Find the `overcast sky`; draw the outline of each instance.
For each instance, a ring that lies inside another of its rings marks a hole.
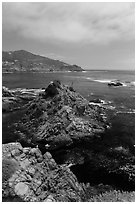
[[[134,29],[135,25],[134,3],[56,3],[48,3],[3,3],[3,10],[2,19],[3,23],[2,48],[5,51],[19,50],[21,49],[52,58],[57,59],[73,64],[77,64],[86,69],[126,69],[130,70],[135,68],[134,55],[135,33]]]

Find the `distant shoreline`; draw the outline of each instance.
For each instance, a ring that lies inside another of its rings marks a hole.
[[[11,71],[7,72],[2,72],[2,74],[6,74],[21,73],[52,73],[50,74],[55,73],[70,73],[73,72],[71,73],[75,72],[79,72],[77,73],[82,72],[82,73],[87,72],[106,72],[111,71],[109,72],[117,71],[121,71],[119,72],[123,71],[130,72],[135,72],[135,70],[85,70],[81,71],[51,71],[53,72],[49,71],[17,71],[9,72]]]

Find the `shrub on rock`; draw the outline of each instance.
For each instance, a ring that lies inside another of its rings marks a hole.
[[[135,202],[135,192],[123,192],[114,190],[114,191],[107,192],[102,194],[100,194],[96,196],[95,196],[88,201],[93,202]]]

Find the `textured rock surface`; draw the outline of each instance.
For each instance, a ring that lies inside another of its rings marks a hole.
[[[3,163],[7,159],[12,162],[16,162],[18,166],[10,175],[10,176],[3,180],[3,186],[2,184],[3,189],[2,194],[4,199],[11,197],[17,197],[25,201],[43,201],[47,202],[60,201],[82,201],[82,194],[84,194],[85,186],[78,183],[77,179],[67,166],[63,165],[59,167],[54,160],[49,152],[46,152],[43,156],[38,148],[24,148],[18,143],[3,144]],[[5,174],[5,169],[3,169],[3,178]],[[8,167],[11,168],[11,165]]]
[[[85,185],[86,184],[79,183],[76,177],[70,170],[68,166],[64,165],[57,165],[52,156],[48,151],[43,156],[38,148],[29,148],[31,147],[24,148],[18,143],[11,143],[7,144],[3,144],[2,151],[3,149],[3,166],[8,168],[8,174],[5,167],[3,168],[2,177],[2,193],[3,201],[18,201],[37,202],[80,202],[84,201],[93,202],[118,202],[116,201],[125,202],[135,202],[135,192],[122,192],[114,190],[111,186],[101,184],[95,187],[91,187],[89,184]]]
[[[2,111],[5,112],[11,111],[11,110],[17,106],[17,100],[14,94],[15,93],[13,93],[7,88],[3,86],[2,89]]]
[[[11,143],[3,145],[3,173],[2,177],[3,185],[3,201],[43,201],[47,202],[62,201],[94,201],[92,202],[101,201],[115,201],[134,201],[134,192],[124,192],[120,193],[114,190],[113,186],[119,187],[119,183],[122,184],[122,189],[130,190],[134,190],[135,174],[134,166],[135,161],[134,156],[130,153],[129,149],[121,146],[107,146],[103,140],[104,136],[104,131],[109,127],[106,118],[103,107],[94,105],[93,103],[100,104],[104,102],[97,100],[90,103],[79,94],[75,92],[72,87],[64,86],[58,81],[54,81],[44,90],[18,90],[10,92],[6,88],[3,99],[8,100],[11,98],[17,100],[17,105],[19,101],[26,100],[28,103],[24,111],[26,110],[25,114],[21,120],[15,124],[16,133],[20,136],[20,142],[26,146],[30,146],[23,148],[20,143]],[[56,158],[63,156],[62,162],[56,161],[52,158]],[[90,185],[81,184],[78,182],[90,182]],[[44,150],[42,155],[40,149]],[[60,166],[55,162],[59,162]],[[85,180],[81,180],[82,176]],[[52,153],[51,155],[48,151]],[[99,185],[105,183],[101,186]]]
[[[25,140],[31,141],[31,143],[38,144],[48,145],[48,149],[56,149],[64,147],[69,146],[76,143],[86,141],[90,141],[96,137],[100,136],[108,126],[107,126],[105,114],[103,108],[90,105],[88,101],[82,97],[82,96],[66,86],[61,84],[57,81],[53,81],[45,90],[45,92],[31,102],[26,112],[26,114],[20,123],[18,129],[21,133],[25,134]],[[20,134],[20,138],[22,139],[22,134]]]
[[[2,97],[13,97],[14,95],[9,89],[4,86],[2,88]]]
[[[24,105],[28,103],[28,102],[32,100],[42,92],[42,89],[20,89],[10,90],[7,88],[3,86],[2,89],[2,111],[5,112],[9,112],[20,109],[21,107],[22,109],[22,105]]]

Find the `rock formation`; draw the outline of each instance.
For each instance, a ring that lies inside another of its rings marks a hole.
[[[36,148],[27,147],[23,148],[20,143],[10,143],[6,144],[3,144],[2,149],[2,193],[3,201],[10,201],[40,202],[78,202],[89,201],[87,202],[119,201],[128,202],[126,201],[134,202],[134,192],[122,192],[114,190],[108,186],[101,184],[96,187],[90,187],[89,184],[85,184],[79,183],[75,175],[70,171],[69,166],[65,165],[57,165],[51,154],[47,151],[43,156],[40,150],[36,146]]]
[[[67,166],[63,165],[62,166],[58,166],[53,158],[49,152],[46,152],[43,156],[38,148],[29,148],[31,147],[24,148],[18,143],[10,143],[8,144],[4,144],[2,148],[3,150],[3,176],[2,174],[3,182],[3,186],[2,184],[3,189],[2,193],[3,199],[13,198],[17,196],[24,201],[29,201],[42,202],[40,201],[49,202],[60,201],[69,202],[82,201],[82,194],[84,194],[84,185],[79,184],[76,177],[70,170]]]
[[[25,115],[18,125],[18,130],[22,133],[24,138],[33,144],[37,144],[48,145],[50,150],[61,148],[77,143],[81,143],[84,141],[91,141],[95,138],[100,137],[105,130],[108,126],[105,115],[104,110],[100,107],[96,107],[91,104],[79,94],[72,90],[67,86],[63,85],[58,81],[54,81],[48,86],[42,94],[31,102],[28,107]],[[25,129],[25,135],[23,134]],[[22,134],[20,134],[22,140]]]
[[[40,201],[51,202],[56,201],[60,202],[101,201],[108,201],[107,196],[114,201],[134,201],[134,192],[130,193],[114,191],[115,187],[127,190],[134,191],[135,186],[135,159],[128,149],[120,145],[111,147],[103,139],[105,136],[105,131],[111,127],[107,122],[104,108],[102,106],[94,105],[94,103],[103,103],[99,100],[89,102],[84,98],[71,87],[61,84],[58,80],[50,83],[48,87],[39,91],[31,90],[10,91],[4,87],[3,92],[3,100],[15,98],[20,108],[23,101],[25,101],[24,109],[25,113],[21,119],[14,126],[16,134],[20,143],[15,143],[3,144],[3,195],[3,201]],[[83,184],[83,179],[81,182],[81,177],[87,177],[90,184]],[[61,161],[60,157],[64,159]],[[105,186],[106,183],[110,185]]]
[[[108,86],[117,86],[115,87],[119,86],[123,86],[123,83],[118,80],[116,81],[112,81],[108,83]]]
[[[18,110],[21,108],[30,101],[34,99],[35,98],[39,95],[39,93],[43,91],[42,89],[16,89],[10,90],[7,88],[3,86],[2,89],[2,111],[5,112],[9,112],[13,111]]]

